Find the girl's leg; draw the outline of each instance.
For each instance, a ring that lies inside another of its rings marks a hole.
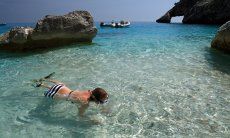
[[[51,87],[45,84],[41,83],[40,87],[41,86],[49,89],[51,89]]]
[[[65,84],[56,80],[46,79],[45,79],[47,81],[51,82],[55,84]]]
[[[43,83],[40,83],[36,84],[36,87],[42,87],[46,88],[51,89],[51,87]]]

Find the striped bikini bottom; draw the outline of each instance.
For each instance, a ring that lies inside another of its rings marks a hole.
[[[45,97],[53,98],[53,96],[65,85],[63,84],[56,84],[49,89],[49,90],[44,93]]]

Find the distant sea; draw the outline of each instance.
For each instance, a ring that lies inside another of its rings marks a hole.
[[[100,28],[97,22],[98,32],[92,44],[77,44],[60,48],[24,53],[18,53],[0,52],[0,137],[79,137],[167,137],[171,136],[176,137],[230,137],[230,56],[216,50],[210,48],[210,44],[217,31],[219,26],[199,25],[169,24],[159,24],[148,22],[137,22],[131,24],[130,28],[122,28],[118,29],[108,28]],[[109,102],[102,107],[92,104],[85,114],[86,118],[80,118],[77,114],[77,105],[71,103],[67,101],[54,101],[50,99],[44,98],[43,93],[45,89],[33,87],[33,79],[38,79],[52,72],[56,73],[53,78],[65,82],[71,89],[92,89],[96,87],[101,87],[107,90],[110,96]],[[15,26],[36,26],[32,23],[27,24],[10,24],[0,27],[0,34],[5,32]]]

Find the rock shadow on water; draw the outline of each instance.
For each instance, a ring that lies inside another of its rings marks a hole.
[[[216,50],[211,48],[207,48],[206,51],[205,57],[208,62],[213,68],[214,69],[220,71],[229,75],[230,75],[230,55],[226,53],[224,53],[221,51]]]
[[[93,123],[92,120],[91,120],[87,118],[82,118],[82,120],[78,119],[77,120],[77,115],[72,117],[59,116],[55,116],[53,112],[50,112],[50,108],[54,107],[54,106],[56,103],[56,101],[49,100],[45,99],[43,99],[38,106],[30,111],[29,110],[29,114],[27,118],[38,120],[45,124],[47,124],[53,126],[61,126],[65,128],[72,136],[73,137],[86,137],[86,136],[85,132],[89,129],[90,129],[94,126],[99,124],[97,124]]]
[[[76,43],[78,44],[66,45],[64,46],[50,47],[35,49],[31,49],[15,51],[15,50],[12,51],[0,49],[0,59],[14,58],[18,58],[23,57],[30,56],[38,54],[43,54],[47,53],[51,51],[54,51],[62,49],[72,49],[77,47],[81,48],[79,47],[85,47],[100,46],[99,44],[95,43]]]

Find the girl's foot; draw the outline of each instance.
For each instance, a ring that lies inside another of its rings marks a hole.
[[[42,84],[42,82],[39,82],[35,83],[34,87],[40,87]]]

